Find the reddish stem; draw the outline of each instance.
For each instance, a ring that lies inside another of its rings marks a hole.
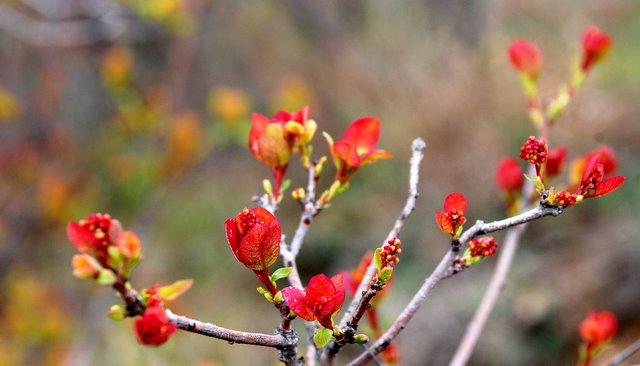
[[[277,290],[275,286],[271,280],[269,274],[268,269],[265,268],[261,270],[253,270],[254,273],[263,284],[265,285],[272,296],[275,296],[278,291]]]

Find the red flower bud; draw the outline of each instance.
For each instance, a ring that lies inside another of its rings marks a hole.
[[[334,142],[329,140],[332,154],[338,171],[336,179],[345,184],[360,166],[373,162],[379,159],[387,159],[393,156],[384,150],[375,148],[378,142],[380,134],[380,119],[372,117],[364,117],[353,122],[346,130],[340,140]]]
[[[536,140],[534,136],[530,136],[525,142],[521,148],[520,156],[523,160],[527,161],[535,166],[537,175],[539,176],[541,167],[546,161],[547,157],[547,146],[545,142],[540,140]]]
[[[577,195],[566,191],[564,191],[556,194],[553,200],[552,204],[558,205],[564,207],[569,207],[573,205],[577,202]]]
[[[591,26],[585,30],[582,39],[583,56],[581,66],[582,70],[586,72],[595,64],[604,58],[609,53],[611,46],[611,38],[607,33],[603,32],[597,27]]]
[[[487,237],[474,238],[468,242],[469,253],[471,257],[488,257],[493,255],[497,252],[498,244],[492,236],[485,236]]]
[[[545,167],[545,173],[547,177],[554,177],[558,175],[561,171],[564,165],[565,160],[567,153],[567,149],[563,147],[560,147],[549,150]]]
[[[456,240],[459,233],[457,232],[461,230],[462,226],[466,221],[464,214],[467,208],[467,202],[464,196],[457,192],[455,192],[448,195],[445,199],[443,207],[445,211],[437,211],[435,215],[436,221],[443,232],[452,236]]]
[[[237,260],[250,269],[257,271],[264,270],[270,266],[277,260],[280,251],[281,229],[280,225],[275,216],[265,209],[261,207],[257,207],[250,210],[245,209],[234,218],[229,218],[225,223],[226,234],[228,242]]]
[[[177,326],[170,322],[160,301],[149,301],[149,305],[142,316],[135,321],[134,328],[138,342],[143,345],[156,346],[163,345],[176,330]]]
[[[608,311],[595,312],[594,309],[590,310],[586,319],[582,321],[579,328],[581,337],[585,343],[587,343],[592,349],[610,341],[617,331],[617,320],[615,315]]]
[[[509,45],[508,52],[509,58],[514,68],[519,72],[531,78],[536,79],[543,66],[542,55],[538,47],[535,43],[520,39],[516,39]]]
[[[125,258],[130,260],[134,259],[138,259],[142,256],[141,251],[142,244],[139,238],[133,231],[127,230],[119,235],[116,239],[116,245],[120,252]]]
[[[517,160],[512,157],[505,157],[500,162],[497,169],[495,177],[497,185],[502,191],[509,192],[518,191],[522,188],[524,181],[524,173]]]
[[[588,152],[584,156],[584,161],[588,163],[594,156],[599,155],[599,162],[603,164],[604,174],[606,175],[615,171],[618,166],[618,162],[614,152],[613,148],[607,145],[602,145]]]
[[[343,283],[342,275],[338,274],[330,279],[324,274],[320,274],[311,278],[305,292],[290,286],[283,289],[282,293],[289,307],[295,314],[308,321],[316,320],[324,327],[332,330],[333,326],[332,316],[337,314],[341,308],[345,298],[345,289]]]

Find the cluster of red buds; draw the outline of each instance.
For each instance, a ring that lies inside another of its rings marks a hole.
[[[461,193],[455,192],[450,194],[445,198],[443,206],[444,211],[436,211],[435,216],[436,222],[442,231],[447,234],[450,235],[453,241],[457,240],[462,231],[463,226],[466,221],[464,214],[467,208],[467,202],[464,196]]]
[[[471,239],[468,244],[468,248],[470,256],[475,257],[488,257],[493,255],[497,252],[498,244],[492,236],[484,236],[486,237],[475,238]]]
[[[474,238],[469,241],[466,249],[462,257],[457,257],[452,264],[452,266],[454,273],[458,273],[463,269],[477,263],[483,259],[494,255],[497,251],[499,245],[493,236],[482,236],[484,237]]]
[[[533,136],[529,136],[521,148],[520,153],[520,158],[534,165],[536,169],[536,175],[540,177],[542,165],[546,162],[547,158],[547,145],[544,141],[538,140]]]
[[[402,251],[401,247],[402,245],[401,241],[397,238],[393,238],[386,243],[388,244],[383,245],[381,254],[380,255],[381,259],[382,267],[390,266],[399,262],[398,256]]]

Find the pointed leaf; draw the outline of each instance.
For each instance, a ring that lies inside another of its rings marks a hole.
[[[271,281],[275,283],[276,282],[281,279],[285,278],[289,276],[293,269],[292,267],[286,267],[284,268],[280,268],[273,272],[273,273],[270,277]]]
[[[177,281],[170,285],[161,287],[158,290],[158,294],[166,301],[170,301],[176,299],[190,289],[193,283],[193,279],[186,279]]]
[[[585,198],[598,197],[603,196],[607,194],[612,192],[618,188],[624,183],[625,179],[623,176],[614,176],[603,181],[597,185],[594,194],[586,195]]]
[[[375,265],[378,271],[380,271],[382,267],[381,258],[381,254],[382,250],[381,248],[377,248],[375,251],[373,259]]]
[[[331,329],[323,328],[319,328],[315,333],[313,337],[314,342],[317,347],[318,348],[322,348],[326,346],[330,341],[333,335],[333,330]]]

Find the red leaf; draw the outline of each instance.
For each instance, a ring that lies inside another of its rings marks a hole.
[[[445,198],[444,205],[444,210],[447,211],[455,209],[462,212],[466,211],[467,207],[467,202],[465,198],[460,192],[455,192],[450,194]]]
[[[585,196],[585,198],[600,197],[612,192],[618,188],[624,183],[625,179],[623,176],[614,176],[603,181],[595,187],[595,192],[591,194]]]
[[[358,119],[351,124],[344,133],[341,140],[354,145],[360,154],[364,154],[374,149],[379,139],[380,133],[380,119],[373,117],[364,117],[359,119]]]
[[[95,240],[95,237],[91,231],[76,222],[69,222],[67,226],[67,234],[68,238],[71,242],[77,249],[80,253],[87,253],[90,249],[92,244]]]
[[[452,235],[453,233],[453,224],[450,219],[446,214],[445,212],[441,211],[436,211],[435,216],[436,222],[443,232],[447,234]]]
[[[235,256],[239,245],[240,237],[241,236],[239,232],[236,224],[236,220],[234,218],[230,218],[225,221],[225,229],[228,242]]]
[[[341,140],[335,142],[332,147],[335,155],[337,155],[340,159],[344,161],[347,166],[354,167],[360,167],[361,163],[356,147],[348,141]]]

